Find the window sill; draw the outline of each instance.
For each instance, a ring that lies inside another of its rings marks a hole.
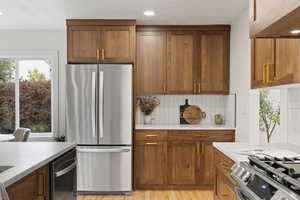
[[[47,134],[46,132],[46,134],[44,133],[38,134],[40,133],[33,133],[35,134],[31,134],[29,137],[28,141],[35,141],[39,142],[37,141],[46,142],[54,142],[55,140],[54,135],[51,133]]]

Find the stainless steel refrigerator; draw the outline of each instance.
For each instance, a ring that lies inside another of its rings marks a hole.
[[[66,66],[66,117],[67,141],[74,141],[78,143],[77,152],[78,159],[77,182],[77,189],[79,193],[126,193],[131,192],[132,188],[132,89],[132,64],[75,64]]]

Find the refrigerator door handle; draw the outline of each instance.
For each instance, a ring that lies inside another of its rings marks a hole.
[[[92,118],[92,133],[94,138],[96,138],[96,72],[92,72],[92,100],[91,98],[92,102],[91,108]]]
[[[103,138],[104,132],[104,101],[104,72],[102,71],[100,71],[99,76],[99,141],[98,141],[100,144],[100,138]]]
[[[127,148],[114,148],[110,149],[79,149],[78,152],[81,153],[117,153],[130,152],[130,149],[129,148],[125,149]]]

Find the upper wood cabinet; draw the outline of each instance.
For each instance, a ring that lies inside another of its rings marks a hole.
[[[192,94],[194,89],[193,80],[194,54],[194,49],[195,41],[194,43],[195,36],[195,32],[183,32],[178,31],[174,32],[168,32],[167,35],[167,94]]]
[[[96,26],[73,26],[68,28],[68,62],[98,62],[97,51],[99,47],[100,39],[98,30]]]
[[[300,39],[284,38],[279,38],[277,39],[253,39],[252,42],[252,83],[251,81],[252,88],[261,88],[282,85],[287,84],[300,83],[300,58],[299,60],[300,52]]]
[[[166,57],[167,59],[166,52],[166,32],[160,31],[152,32],[154,31],[149,31],[145,32],[138,32],[137,35],[137,83],[136,87],[138,95],[143,95],[162,94],[166,92]]]
[[[169,94],[229,94],[229,26],[167,26],[159,26],[151,27],[143,26],[137,28],[138,32],[137,37],[137,78],[136,86],[138,95]]]
[[[253,39],[253,37],[271,37],[290,36],[294,36],[299,37],[299,35],[294,35],[289,32],[300,28],[298,21],[300,20],[300,1],[298,0],[249,0],[250,16],[250,35]]]
[[[135,58],[135,21],[133,20],[67,20],[68,40],[68,63],[81,63],[85,62],[89,63],[104,62],[134,62]]]
[[[197,56],[199,59],[197,67],[199,74],[195,78],[197,79],[198,89],[197,93],[204,94],[229,94],[229,34],[226,32],[216,32],[214,33],[201,33],[200,37],[198,42],[200,47],[199,51],[199,56]]]

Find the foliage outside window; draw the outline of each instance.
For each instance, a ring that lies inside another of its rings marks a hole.
[[[30,128],[33,133],[48,133],[52,132],[52,75],[52,68],[49,62],[46,58],[27,59],[15,58],[0,58],[0,134],[8,134],[13,132],[18,127],[23,127]]]
[[[261,90],[260,93],[260,105],[259,114],[260,124],[259,122],[260,127],[259,127],[262,132],[266,134],[267,140],[268,144],[274,132],[277,125],[280,125],[280,105],[276,105],[276,103],[272,101],[269,97],[269,91],[267,90]]]

